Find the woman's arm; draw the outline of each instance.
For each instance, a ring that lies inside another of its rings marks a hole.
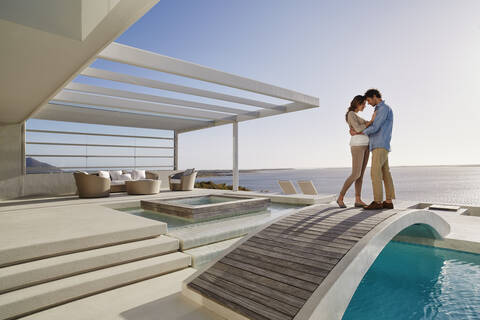
[[[352,111],[347,115],[349,127],[355,129],[353,130],[359,133],[366,129],[366,123],[365,123]]]

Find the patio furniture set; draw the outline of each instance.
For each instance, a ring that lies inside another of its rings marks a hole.
[[[130,171],[122,170],[116,170],[112,171],[101,171],[94,173],[89,173],[82,171],[78,171],[73,174],[77,187],[79,198],[89,198],[108,197],[112,193],[125,192],[130,195],[143,195],[156,194],[160,192],[161,181],[158,174],[152,171],[140,170],[134,170]],[[193,169],[189,169],[184,171],[174,173],[169,176],[169,187],[171,191],[189,191],[193,190],[197,172]]]

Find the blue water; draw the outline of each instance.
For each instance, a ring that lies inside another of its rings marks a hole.
[[[480,255],[456,251],[396,242],[390,242],[380,254],[359,285],[344,315],[343,320],[367,320],[378,319],[387,320],[410,319],[480,319]]]

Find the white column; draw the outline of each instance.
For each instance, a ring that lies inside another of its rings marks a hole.
[[[174,131],[174,166],[173,164],[174,170],[178,170],[178,135],[177,131]]]
[[[238,191],[239,181],[239,177],[238,156],[238,122],[234,122],[233,125],[233,191]]]
[[[25,174],[25,131],[24,123],[19,124],[0,125],[0,181],[21,176]]]

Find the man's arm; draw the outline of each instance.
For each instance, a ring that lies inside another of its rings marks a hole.
[[[375,119],[372,125],[365,129],[362,133],[366,135],[371,135],[377,132],[386,120],[388,115],[388,108],[384,105],[380,110],[376,111],[376,114]]]

